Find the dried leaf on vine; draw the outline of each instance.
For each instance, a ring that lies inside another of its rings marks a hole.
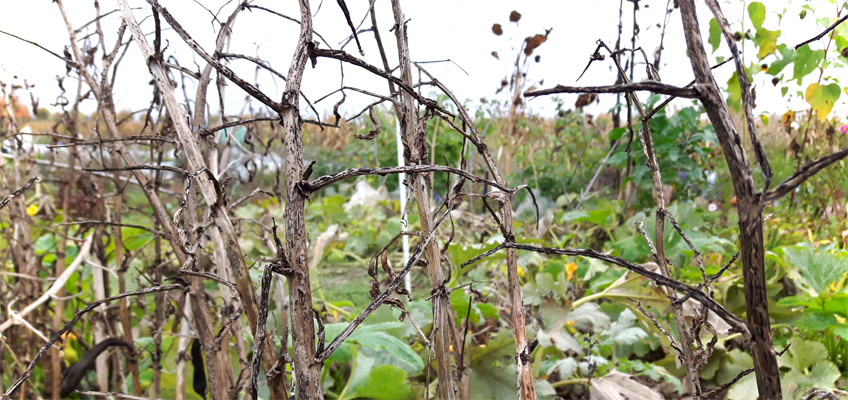
[[[372,140],[378,136],[381,131],[381,124],[377,117],[375,112],[374,107],[369,107],[369,116],[374,126],[374,129],[370,131],[368,135],[355,135],[356,139],[367,140]]]
[[[534,36],[527,39],[526,44],[524,50],[525,55],[528,56],[532,55],[533,51],[547,40],[548,36],[552,29],[548,29],[544,35],[538,34]]]

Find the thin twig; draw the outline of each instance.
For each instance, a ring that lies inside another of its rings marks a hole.
[[[40,179],[37,177],[33,177],[22,187],[4,198],[0,202],[0,210],[2,210],[9,202],[32,186],[33,183]]]
[[[84,145],[98,145],[105,143],[124,141],[131,141],[142,140],[159,141],[171,143],[177,142],[173,138],[157,135],[134,135],[132,136],[128,136],[113,138],[104,138],[93,140],[81,140],[74,143],[51,145],[46,146],[49,149],[60,148]],[[80,140],[72,137],[68,137],[69,140]]]
[[[86,220],[82,221],[76,221],[60,224],[60,226],[71,225],[86,225],[84,224],[99,225],[112,226],[132,228],[143,230],[154,234],[162,237],[166,236],[164,233],[144,226],[131,224],[116,223],[104,221],[92,220]]]
[[[742,378],[755,371],[754,367],[741,371],[737,376],[730,380],[726,382],[717,388],[702,394],[700,397],[707,399],[711,398],[727,389]]]
[[[83,171],[92,172],[109,172],[124,171],[145,170],[164,171],[173,172],[185,176],[189,174],[189,172],[182,168],[172,166],[164,165],[141,164],[139,165],[118,167],[96,168],[83,168]]]
[[[673,336],[657,321],[653,314],[649,313],[642,307],[641,302],[636,300],[630,299],[631,301],[635,301],[638,310],[644,315],[649,318],[652,322],[663,334],[669,341],[671,347],[675,349],[678,353],[678,357],[682,357],[682,352]]]
[[[397,174],[404,173],[409,174],[429,172],[443,172],[459,175],[475,183],[485,183],[489,185],[511,194],[527,187],[527,185],[522,185],[515,188],[510,188],[489,180],[478,177],[463,170],[447,166],[439,165],[406,165],[404,166],[369,168],[352,168],[333,174],[320,177],[314,180],[302,181],[300,184],[301,190],[308,193],[312,193],[332,184],[344,180],[359,176],[374,175],[384,176],[391,174]]]
[[[633,272],[646,277],[661,285],[689,295],[706,306],[729,324],[735,332],[739,332],[747,339],[751,336],[745,322],[709,297],[697,287],[692,287],[673,279],[649,270],[647,268],[618,257],[588,249],[557,249],[514,243],[505,243],[499,247],[521,250],[532,251],[544,254],[553,255],[580,256],[597,259],[623,267]]]
[[[184,285],[179,284],[158,286],[127,292],[90,303],[86,307],[80,311],[58,332],[52,337],[50,341],[41,348],[21,376],[13,383],[9,387],[5,393],[0,398],[0,400],[9,400],[11,395],[32,375],[32,372],[38,363],[50,347],[62,337],[66,333],[71,330],[76,323],[81,319],[83,315],[104,304],[127,297],[143,295],[172,290],[184,289]]]
[[[424,250],[432,239],[433,239],[438,228],[451,212],[447,210],[434,225],[428,234],[419,244],[404,267],[387,286],[386,290],[381,293],[355,318],[350,323],[323,351],[315,356],[315,363],[323,363],[353,332],[363,321],[387,299],[392,292],[403,283],[404,276],[416,265]]]
[[[848,147],[826,156],[822,157],[807,164],[790,177],[766,193],[763,197],[763,203],[768,203],[773,202],[781,198],[799,186],[808,179],[816,174],[820,171],[848,156]]]
[[[804,45],[820,39],[839,25],[847,20],[848,20],[848,13],[844,16],[836,21],[823,31],[817,35],[812,38],[801,43],[795,46],[795,51],[799,48]]]
[[[214,274],[206,272],[202,272],[185,269],[186,270],[180,270],[179,273],[182,274],[201,277],[213,280],[229,287],[234,290],[237,288],[235,284],[224,279]]]
[[[697,86],[693,88],[682,88],[653,81],[604,86],[587,86],[583,87],[558,85],[553,88],[525,92],[524,97],[533,97],[563,93],[631,93],[637,91],[649,91],[655,93],[670,95],[686,98],[701,98],[701,93]]]

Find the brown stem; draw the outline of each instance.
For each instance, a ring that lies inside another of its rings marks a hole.
[[[778,185],[773,189],[767,192],[763,198],[763,203],[766,204],[777,200],[789,193],[811,177],[815,175],[820,171],[834,163],[838,162],[848,156],[848,147],[826,156],[822,157],[809,163],[800,169],[788,179]]]
[[[415,174],[429,172],[442,172],[454,174],[461,176],[475,183],[485,183],[489,185],[511,194],[528,186],[522,185],[516,188],[510,188],[499,183],[478,177],[463,170],[447,166],[419,164],[420,165],[410,165],[391,167],[367,168],[352,168],[329,175],[323,176],[314,180],[302,181],[299,186],[301,190],[310,193],[320,190],[325,187],[337,182],[359,176],[374,175],[384,176],[391,174]]]
[[[126,292],[126,271],[128,266],[124,266],[124,242],[120,226],[113,226],[112,235],[115,242],[115,264],[117,269],[119,289],[120,293]],[[119,302],[119,314],[123,332],[124,341],[128,343],[133,343],[132,324],[132,317],[127,299],[121,299]],[[133,385],[133,393],[136,397],[141,395],[141,390],[140,373],[136,356],[128,350],[126,352],[127,368],[131,374]],[[123,213],[123,195],[121,188],[115,199],[113,214],[113,221],[120,225]],[[122,188],[117,171],[114,175],[115,187]],[[113,161],[116,166],[118,163],[118,157],[113,153]]]
[[[76,151],[71,150],[69,156],[69,164],[71,167],[69,171],[69,179],[63,191],[62,213],[62,224],[70,222],[70,200],[72,191],[76,186],[76,176],[74,166],[76,162]],[[51,350],[52,388],[52,396],[53,400],[57,400],[60,398],[61,382],[61,362],[58,350]],[[66,225],[62,229],[62,234],[57,248],[56,261],[56,277],[59,277],[65,269],[65,255],[70,226]],[[53,318],[53,330],[56,331],[63,325],[64,317],[64,301],[60,300],[56,300]],[[61,298],[64,294],[64,289],[61,289],[56,295]]]
[[[33,183],[39,179],[38,177],[32,178],[22,187],[6,197],[0,202],[0,209],[2,209],[12,200],[24,192],[30,187],[31,187]],[[72,169],[73,171],[73,166]]]
[[[536,400],[535,389],[533,385],[532,366],[525,328],[525,312],[522,293],[518,276],[517,253],[513,248],[507,248],[506,253],[508,286],[516,345],[517,378],[518,392],[523,396],[524,400]],[[477,148],[478,153],[482,156],[487,167],[496,183],[502,186],[506,186],[506,182],[503,178],[483,139],[476,125],[462,104],[450,90],[424,69],[418,66],[421,71],[425,73],[451,100],[457,107],[462,120],[471,132],[471,141]],[[505,243],[515,243],[511,196],[506,196],[506,200],[502,208],[502,221],[499,225],[504,233]]]
[[[757,134],[753,112],[754,102],[750,84],[741,55],[728,22],[724,16],[717,1],[713,0],[707,0],[706,3],[714,15],[730,50],[736,67],[737,75],[741,93],[748,133],[750,139],[756,156],[765,176],[764,191],[769,189],[772,177],[772,171],[765,152]]]
[[[310,285],[308,259],[307,230],[305,224],[305,196],[296,186],[303,176],[303,140],[301,118],[299,111],[299,94],[305,67],[309,58],[308,49],[312,47],[312,21],[309,0],[300,0],[301,24],[300,34],[290,66],[282,102],[286,107],[278,109],[285,134],[285,159],[284,164],[286,191],[285,227],[286,231],[285,245],[286,255],[293,273],[288,278],[294,370],[298,389],[298,399],[323,399],[323,388],[321,382],[322,363],[314,363],[316,350],[313,314],[312,291]],[[250,325],[256,326],[255,318]]]
[[[750,349],[753,357],[759,395],[763,399],[782,399],[779,370],[772,341],[768,307],[768,295],[764,267],[764,250],[761,212],[762,208],[761,199],[757,192],[749,163],[741,139],[734,126],[726,105],[710,71],[693,0],[681,0],[679,2],[688,52],[695,76],[704,92],[702,101],[724,152],[737,198],[744,283],[748,326],[752,335],[752,345]]]
[[[426,138],[422,137],[424,133],[419,129],[419,118],[415,104],[416,96],[415,91],[411,89],[412,82],[406,20],[402,12],[399,0],[391,0],[395,26],[395,31],[401,80],[391,80],[403,89],[401,107],[394,107],[408,153],[407,163],[416,164],[426,161]],[[450,352],[450,333],[449,324],[455,323],[450,313],[452,309],[447,295],[435,295],[433,299],[434,337],[433,341],[436,357],[439,397],[443,400],[452,400],[456,398],[454,377],[451,369]],[[429,187],[426,174],[416,174],[408,177],[415,197],[421,224],[421,233],[426,236],[436,229],[430,203]],[[425,250],[428,274],[432,291],[444,294],[444,285],[447,280],[441,266],[441,254],[437,242],[429,242]],[[375,67],[375,71],[386,74]]]
[[[211,210],[211,215],[220,233],[225,249],[226,257],[231,269],[251,330],[255,329],[258,315],[255,291],[233,226],[218,190],[220,186],[207,174],[200,174],[198,178],[198,186]],[[124,0],[119,0],[125,20],[147,62],[157,86],[161,92],[177,133],[178,139],[186,156],[190,170],[199,171],[206,169],[206,163],[198,144],[188,126],[182,109],[178,104],[169,80],[165,75],[163,68],[143,34]],[[218,71],[240,86],[254,87],[236,76],[228,68],[206,54],[187,34],[168,11],[156,2],[152,0],[149,3],[190,46]],[[226,397],[228,392],[227,382],[232,382],[232,370],[229,366],[229,357],[219,353],[220,358],[217,363],[225,374],[219,385],[219,393],[222,398]],[[281,381],[269,382],[273,397],[286,397],[284,383]],[[268,370],[272,369],[275,362],[274,352],[268,351],[263,358],[263,366]],[[211,350],[213,334],[207,336],[206,332],[198,332],[203,343],[204,350]],[[208,314],[195,309],[193,313],[196,320],[206,317]],[[260,93],[249,93],[255,97],[264,95]],[[273,348],[267,338],[269,349]],[[207,362],[207,367],[216,363]]]
[[[620,84],[621,85],[577,87],[558,85],[553,88],[525,92],[524,97],[532,97],[562,93],[631,93],[635,91],[649,91],[655,93],[670,95],[685,98],[699,98],[701,95],[696,85],[694,88],[682,88],[653,81],[648,81],[644,82]]]

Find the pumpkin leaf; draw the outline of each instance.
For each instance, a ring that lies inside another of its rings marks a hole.
[[[808,86],[805,93],[805,100],[811,105],[812,109],[816,111],[818,118],[820,122],[825,122],[833,107],[841,94],[840,86],[836,83],[832,83],[828,85],[822,85],[817,83],[813,83]]]
[[[753,2],[748,5],[747,9],[751,20],[755,28],[760,29],[765,19],[765,15],[766,9],[762,2]]]

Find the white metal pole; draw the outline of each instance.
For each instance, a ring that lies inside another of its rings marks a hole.
[[[404,182],[406,174],[402,173],[398,174],[399,182],[399,193],[400,207],[402,218],[401,222],[403,230],[408,230],[408,225],[407,216],[405,212],[407,205],[407,189],[403,182]],[[398,165],[400,166],[405,165],[399,120],[396,120],[396,137],[397,145]],[[400,239],[402,240],[403,258],[403,265],[405,266],[408,261],[410,256],[409,245],[409,237],[405,235]],[[411,294],[412,293],[411,282],[411,275],[408,273],[404,278],[405,289]]]

